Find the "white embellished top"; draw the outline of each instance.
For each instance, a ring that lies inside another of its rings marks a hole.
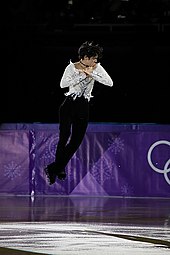
[[[60,87],[63,88],[69,87],[69,91],[64,95],[68,96],[72,96],[75,100],[77,96],[78,97],[84,96],[89,102],[91,97],[92,99],[92,92],[94,85],[94,81],[96,81],[104,85],[112,87],[113,86],[113,82],[111,78],[104,68],[102,67],[100,63],[97,63],[95,68],[90,75],[87,76],[87,75],[75,67],[74,63],[70,62],[65,69],[62,77],[60,83]]]

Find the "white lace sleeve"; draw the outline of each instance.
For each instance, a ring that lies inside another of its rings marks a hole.
[[[95,69],[91,74],[92,78],[100,83],[101,83],[108,86],[112,87],[113,85],[113,81],[109,75],[106,71],[100,64],[101,63],[98,63],[96,68]]]

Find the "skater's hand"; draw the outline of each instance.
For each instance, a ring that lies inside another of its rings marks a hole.
[[[95,68],[91,66],[86,68],[82,71],[87,75],[90,75],[93,71],[94,69]]]

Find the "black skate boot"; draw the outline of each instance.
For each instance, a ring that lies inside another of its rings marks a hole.
[[[65,169],[61,170],[58,170],[56,173],[57,178],[60,180],[65,180],[66,178],[66,174]]]
[[[51,185],[55,183],[56,179],[56,166],[55,162],[52,163],[46,166],[46,168],[44,170],[46,175],[48,179],[49,184]]]

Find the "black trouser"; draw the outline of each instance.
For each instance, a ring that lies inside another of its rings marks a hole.
[[[56,151],[56,157],[55,161],[58,169],[61,170],[65,168],[69,161],[72,157],[79,147],[82,141],[86,131],[88,123],[89,117],[89,104],[88,100],[83,97],[77,97],[74,101],[73,98],[69,96],[64,101],[61,105],[59,109],[59,139]]]

